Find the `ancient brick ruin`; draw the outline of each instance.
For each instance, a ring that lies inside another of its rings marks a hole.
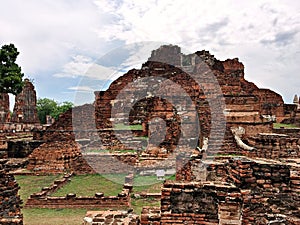
[[[22,225],[23,223],[23,217],[21,213],[21,203],[20,197],[18,194],[19,187],[15,179],[14,180],[14,176],[8,173],[11,169],[11,167],[7,162],[9,161],[1,158],[0,163],[0,204],[0,224],[5,225]]]
[[[178,46],[163,46],[153,52],[148,62],[144,63],[140,70],[136,69],[131,70],[111,84],[108,90],[101,92],[96,92],[96,100],[95,109],[96,125],[99,130],[101,139],[108,149],[124,149],[129,148],[125,140],[120,139],[124,134],[116,136],[117,132],[111,133],[114,124],[122,123],[127,124],[141,124],[143,128],[143,134],[153,138],[154,134],[150,134],[149,127],[153,118],[161,118],[166,124],[166,135],[157,147],[161,149],[151,148],[151,142],[144,153],[154,156],[165,151],[172,152],[176,147],[180,138],[185,140],[184,146],[194,148],[198,146],[203,148],[203,140],[210,138],[209,146],[207,154],[215,154],[219,152],[235,153],[237,149],[231,129],[242,126],[244,130],[243,137],[249,137],[261,132],[267,133],[272,132],[272,123],[276,118],[279,122],[285,117],[284,110],[284,103],[280,95],[268,89],[260,89],[252,83],[244,80],[244,66],[236,59],[230,59],[223,61],[218,60],[207,51],[201,51],[188,55],[182,54]],[[214,91],[215,87],[209,76],[211,73],[215,77],[221,90],[220,94]],[[155,90],[164,95],[166,99],[155,96],[150,90],[150,86],[158,86]],[[193,134],[198,133],[199,143],[191,143]],[[180,117],[173,105],[180,104],[182,110]],[[180,91],[185,91],[192,103],[186,101]],[[200,124],[200,131],[192,130],[196,123]],[[182,133],[183,124],[192,128]],[[138,82],[141,92],[137,92],[134,82]],[[194,77],[200,77],[201,84],[195,81]],[[132,109],[129,114],[125,112],[131,105]],[[211,138],[211,133],[220,135]],[[194,113],[196,107],[198,119]],[[183,90],[178,91],[177,85]],[[126,94],[126,98],[119,98]],[[223,140],[222,146],[219,140]],[[172,98],[173,102],[167,101]]]
[[[148,61],[144,63],[140,69],[132,69],[112,83],[106,91],[95,92],[95,103],[76,107],[61,115],[59,119],[45,130],[36,129],[33,133],[34,139],[42,143],[29,155],[27,169],[36,174],[53,174],[69,172],[80,174],[99,172],[104,174],[121,173],[153,174],[159,169],[165,172],[176,171],[176,181],[165,181],[161,191],[161,207],[144,207],[140,219],[130,211],[100,211],[87,213],[86,224],[107,224],[111,223],[146,224],[280,224],[294,225],[300,224],[300,168],[299,164],[300,148],[300,129],[274,129],[272,123],[285,121],[296,124],[300,116],[298,96],[294,104],[285,104],[280,95],[268,89],[261,89],[244,78],[244,66],[237,58],[220,61],[206,51],[199,51],[188,55],[182,54],[179,46],[163,46],[153,51]],[[46,188],[40,193],[36,193],[31,196],[27,207],[35,206],[53,208],[74,208],[100,204],[108,207],[123,206],[130,208],[130,188],[119,196],[105,197],[99,193],[93,197],[82,197],[72,194],[62,197],[48,197],[49,193],[58,187],[60,181],[56,181],[56,186]],[[141,129],[132,130],[127,128],[137,124]],[[34,96],[32,87],[27,83],[31,94],[29,99]],[[15,112],[21,112],[21,101]],[[19,99],[24,99],[22,94]],[[217,89],[214,80],[218,85]]]
[[[16,96],[15,100],[15,104],[11,121],[17,123],[30,123],[32,124],[39,123],[39,120],[37,115],[36,100],[36,92],[33,85],[29,80],[30,79],[25,79],[24,82],[24,86],[21,93]]]
[[[73,172],[77,174],[86,174],[95,173],[93,169],[87,164],[81,153],[79,144],[75,140],[75,136],[73,131],[72,120],[72,109],[65,112],[67,113],[62,114],[56,122],[46,130],[42,131],[38,130],[34,132],[34,139],[44,142],[30,154],[28,158],[29,165],[28,163],[27,169],[34,171],[38,173],[54,174],[68,172]]]
[[[5,123],[9,122],[10,118],[9,103],[9,97],[7,93],[0,93],[0,123]]]

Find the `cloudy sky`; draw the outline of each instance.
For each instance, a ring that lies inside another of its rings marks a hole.
[[[162,1],[128,0],[113,1],[105,0],[0,0],[1,9],[0,18],[0,45],[14,43],[20,52],[18,62],[26,76],[34,81],[39,99],[46,97],[62,102],[64,101],[81,102],[76,96],[79,93],[90,93],[108,85],[110,80],[119,75],[121,70],[118,66],[130,61],[120,53],[116,58],[118,62],[111,63],[105,62],[105,55],[112,52],[117,48],[130,44],[147,42],[176,44],[190,52],[205,49],[210,51],[217,58],[223,60],[237,57],[245,64],[246,79],[255,83],[260,87],[269,88],[283,95],[285,101],[289,103],[295,94],[300,94],[300,80],[299,76],[300,66],[300,1],[289,0],[273,1],[207,0],[190,0],[182,1],[166,0]],[[142,60],[140,56],[148,49],[148,44],[131,62],[138,62]],[[96,72],[97,76],[94,80],[87,78],[92,78]],[[150,52],[144,56],[149,57]]]

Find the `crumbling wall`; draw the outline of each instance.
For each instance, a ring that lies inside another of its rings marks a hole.
[[[9,101],[9,95],[6,93],[0,93],[0,123],[5,123],[9,122],[10,118]]]
[[[91,104],[87,104],[69,110],[59,116],[59,119],[53,124],[45,130],[34,130],[34,139],[45,142],[33,151],[29,156],[29,163],[27,168],[37,173],[56,173],[73,172],[77,174],[93,173],[95,172],[88,164],[82,155],[79,144],[76,142],[83,138],[88,144],[92,142],[94,137],[97,139],[98,135],[96,130],[94,129],[95,125],[94,121],[90,118],[94,118],[94,108]]]
[[[266,215],[279,215],[278,221],[282,220],[283,224],[299,224],[287,220],[286,218],[293,218],[294,221],[299,221],[300,217],[299,206],[300,205],[298,188],[299,190],[299,167],[293,167],[285,164],[265,161],[251,160],[244,158],[234,158],[229,161],[229,180],[238,187],[240,188],[243,200],[243,218],[242,220],[243,224],[268,224],[269,221]]]
[[[15,180],[13,175],[9,174],[8,173],[10,169],[10,167],[7,163],[8,160],[2,159],[0,161],[0,203],[1,201],[0,208],[0,224],[7,225],[22,225],[23,223],[23,217],[21,213],[21,202],[19,194],[18,196],[18,191],[20,188]]]
[[[267,89],[258,89],[260,90],[254,92],[255,95],[259,96],[260,100],[260,102],[261,114],[266,115],[276,116],[277,122],[281,122],[284,117],[284,102],[281,95],[271,90]]]
[[[287,158],[298,158],[300,154],[300,142],[298,137],[291,137],[287,135],[283,134],[259,134],[248,138],[249,145],[255,147],[255,149],[248,151],[243,151],[244,155],[252,157],[257,157],[269,159],[275,159],[275,160]]]
[[[294,163],[282,163],[270,160],[256,160],[245,157],[219,157],[213,161],[196,159],[189,162],[189,166],[185,167],[186,171],[185,176],[181,176],[181,181],[165,181],[162,191],[161,208],[156,208],[148,207],[144,208],[141,217],[141,224],[183,224],[183,222],[201,224],[239,224],[243,225],[250,224],[256,225],[277,224],[295,225],[300,223],[299,199],[300,175],[300,166]],[[196,175],[197,171],[193,166],[199,167],[199,165],[205,165],[207,168],[197,172],[206,175],[206,180]],[[194,171],[188,171],[189,168]]]
[[[84,220],[85,221],[83,225],[98,225],[117,224],[140,225],[140,221],[139,216],[130,211],[125,211],[120,210],[116,211],[88,211]]]
[[[272,126],[271,121],[274,114],[278,118],[284,116],[283,103],[281,96],[274,92],[266,89],[260,89],[254,84],[245,80],[244,75],[244,65],[236,58],[223,61],[218,60],[207,51],[199,51],[194,54],[187,55],[181,54],[179,46],[162,46],[158,49],[153,51],[148,61],[144,64],[140,70],[134,69],[129,71],[124,75],[112,83],[107,91],[96,92],[95,110],[96,124],[98,129],[112,129],[112,123],[128,121],[133,124],[139,123],[143,125],[144,133],[148,133],[148,125],[151,119],[155,116],[162,118],[168,125],[168,119],[173,118],[172,121],[176,121],[171,126],[167,126],[167,134],[163,143],[159,148],[166,148],[170,153],[178,141],[178,136],[181,130],[181,123],[174,110],[174,106],[162,103],[164,99],[158,100],[153,92],[150,97],[140,99],[134,106],[128,118],[125,118],[123,107],[130,104],[130,101],[135,101],[138,96],[133,95],[134,90],[130,88],[130,84],[143,79],[152,77],[158,79],[147,79],[147,83],[141,82],[139,86],[141,91],[147,92],[147,85],[152,86],[161,85],[159,90],[167,90],[167,96],[172,96],[176,99],[180,99],[178,89],[171,85],[164,86],[163,81],[160,85],[154,82],[162,78],[169,80],[183,88],[195,105],[199,121],[189,114],[194,110],[186,106],[184,102],[180,103],[191,123],[191,127],[197,122],[200,124],[198,145],[201,147],[203,138],[209,136],[211,128],[212,111],[213,105],[210,106],[206,95],[214,93],[211,81],[205,72],[205,68],[201,66],[203,62],[207,65],[219,83],[226,104],[225,109],[225,114],[229,127],[243,126],[246,131],[246,136],[251,136],[260,132],[272,132]],[[214,140],[210,140],[208,150],[211,154],[215,154],[219,148],[215,146],[221,146]],[[113,135],[111,135],[111,142],[123,149],[124,147],[120,141]],[[217,112],[214,118],[215,123],[222,123],[220,119],[224,118],[223,112]],[[203,83],[199,85],[188,73],[201,77]],[[122,90],[126,90],[126,98],[116,100],[118,95]],[[119,113],[113,119],[111,118],[112,108]],[[225,133],[225,145],[229,144],[229,140],[234,140],[231,138],[227,138],[228,132]],[[221,129],[213,133],[222,133]],[[224,138],[220,137],[217,142]],[[234,146],[233,141],[231,146]]]
[[[15,104],[12,117],[11,122],[16,123],[31,123],[36,124],[34,123],[39,123],[39,120],[37,114],[36,101],[36,92],[33,85],[29,80],[30,79],[25,79],[24,82],[24,86],[20,94],[18,94],[15,98]]]
[[[221,183],[215,184],[210,182],[204,183],[195,182],[191,183],[186,183],[170,181],[166,181],[162,190],[161,209],[161,218],[160,220],[161,224],[182,224],[186,223],[203,224],[240,224],[241,210],[241,195],[238,188]]]
[[[73,172],[77,174],[81,174],[94,173],[94,171],[88,164],[82,156],[80,151],[79,144],[74,141],[70,140],[71,141],[57,141],[47,142],[41,145],[37,148],[29,155],[28,159],[29,163],[28,164],[27,169],[35,172],[41,174],[41,173],[50,174],[54,174],[68,172]]]

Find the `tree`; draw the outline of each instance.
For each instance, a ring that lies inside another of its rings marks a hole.
[[[47,115],[51,115],[53,118],[58,119],[59,115],[65,112],[69,109],[73,107],[73,103],[66,101],[62,103],[59,103],[54,100],[53,100],[46,98],[41,98],[37,100],[37,110],[39,119],[42,124],[45,124],[46,122],[46,117]]]
[[[21,71],[21,67],[16,64],[16,60],[19,53],[16,47],[12,44],[8,44],[10,45],[3,45],[0,50],[0,93],[11,93],[15,95],[16,95],[22,91],[23,85],[24,84],[22,79],[24,75]]]
[[[73,103],[66,101],[65,102],[58,104],[56,109],[50,114],[53,118],[58,119],[59,115],[65,112],[74,106]]]

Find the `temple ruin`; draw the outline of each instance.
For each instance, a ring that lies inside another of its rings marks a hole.
[[[31,195],[26,207],[42,206],[46,208],[64,207],[77,208],[92,205],[100,211],[89,211],[84,219],[84,225],[116,223],[141,224],[208,224],[213,225],[280,224],[293,225],[300,224],[300,167],[299,163],[300,147],[300,128],[274,128],[274,122],[296,123],[300,121],[299,99],[296,95],[293,104],[285,104],[281,96],[272,90],[259,88],[244,78],[244,65],[236,58],[222,61],[217,59],[207,51],[200,51],[187,55],[183,54],[178,46],[167,45],[151,52],[150,58],[138,69],[132,69],[114,81],[107,90],[95,92],[95,103],[76,107],[61,115],[57,121],[46,129],[32,129],[33,140],[40,144],[27,156],[26,169],[33,174],[59,174],[66,173],[85,174],[98,172],[102,174],[119,173],[127,173],[123,190],[116,196],[104,196],[100,192],[89,198],[71,194],[64,197],[49,197],[48,194],[55,191],[70,178],[65,176],[63,181],[55,181],[53,185]],[[157,174],[158,170],[166,175],[175,174],[175,180],[165,180],[160,193],[150,196],[160,198],[160,207],[144,206],[140,218],[130,210],[133,175]],[[17,122],[29,122],[27,115],[35,115],[35,111],[22,111],[25,91],[31,99],[35,97],[34,90],[27,80],[27,89],[20,95],[13,118]],[[17,219],[21,218],[19,211],[19,200],[17,196],[18,185],[12,181],[13,192],[12,213],[8,209],[4,217]],[[105,207],[120,205],[128,210],[105,211]],[[2,107],[5,113],[6,102],[4,96]],[[32,122],[36,123],[34,116]]]
[[[33,85],[29,80],[30,79],[25,79],[24,82],[24,86],[20,94],[17,95],[15,99],[15,103],[12,117],[11,122],[18,123],[25,123],[34,124],[39,123],[39,120],[37,114],[36,102],[37,100],[36,96],[36,92]]]

